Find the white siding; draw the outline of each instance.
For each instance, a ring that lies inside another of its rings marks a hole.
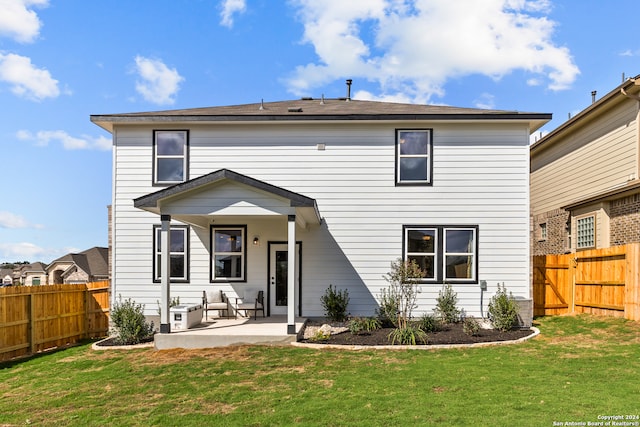
[[[529,297],[529,164],[528,129],[523,125],[506,124],[406,122],[387,124],[357,123],[339,124],[185,125],[173,127],[190,130],[190,179],[225,168],[316,199],[324,224],[304,230],[298,229],[296,239],[302,242],[302,293],[303,315],[323,316],[320,300],[329,284],[349,289],[351,314],[372,315],[380,292],[387,284],[383,278],[392,261],[402,256],[402,225],[479,225],[479,279],[488,281],[489,289],[484,298],[485,307],[497,284],[504,282],[513,295]],[[159,223],[159,217],[133,207],[133,199],[161,189],[152,185],[152,130],[164,127],[120,126],[116,133],[114,217],[114,293],[146,304],[147,314],[155,314],[160,291],[159,284],[152,283],[152,226]],[[433,186],[395,186],[395,128],[433,128]],[[216,217],[216,223],[247,224],[248,241],[260,235],[260,246],[248,246],[248,284],[224,284],[223,289],[232,297],[247,287],[267,287],[267,241],[286,241],[286,217],[231,217]],[[181,302],[199,302],[203,290],[213,286],[209,281],[209,230],[191,226],[190,247],[190,284],[171,284],[172,296],[180,295]],[[460,306],[472,315],[480,315],[480,290],[478,285],[456,285]],[[423,285],[418,312],[431,312],[441,285]],[[320,143],[325,144],[325,150],[317,150]]]

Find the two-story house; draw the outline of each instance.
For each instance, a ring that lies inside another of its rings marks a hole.
[[[424,270],[416,314],[431,313],[444,282],[452,285],[466,314],[476,316],[486,314],[486,304],[500,282],[517,297],[530,300],[529,136],[552,117],[548,114],[321,98],[168,111],[90,116],[92,121],[113,135],[112,264],[112,294],[144,304],[149,316],[161,305],[161,331],[170,331],[168,308],[170,297],[179,296],[182,303],[199,303],[203,290],[220,289],[231,298],[256,290],[264,291],[267,316],[285,314],[289,332],[293,333],[295,316],[324,316],[320,299],[330,284],[349,291],[351,315],[374,315],[382,290],[388,286],[383,276],[389,272],[392,260],[415,260]],[[484,297],[481,283],[489,285]]]
[[[531,146],[531,205],[533,221],[532,249],[533,255],[557,254],[582,250],[602,248],[640,241],[640,129],[638,125],[640,110],[640,75],[634,79],[627,79],[610,92],[570,119]]]

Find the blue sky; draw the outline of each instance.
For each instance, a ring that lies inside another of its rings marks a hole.
[[[345,78],[353,79],[352,94],[354,98],[550,113],[555,117],[542,131],[550,131],[591,103],[591,90],[602,96],[621,83],[623,72],[628,78],[640,74],[640,32],[636,21],[637,1],[565,0],[161,0],[113,1],[59,0],[0,0],[0,130],[2,154],[0,221],[0,262],[27,261],[49,262],[67,253],[107,245],[107,205],[111,203],[111,136],[90,122],[89,115],[238,104],[313,96],[340,97],[346,94]]]

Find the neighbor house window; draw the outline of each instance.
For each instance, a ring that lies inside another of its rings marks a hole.
[[[576,219],[576,239],[577,249],[591,248],[595,247],[595,216],[592,215],[587,217]]]
[[[215,227],[211,226],[211,281],[246,281],[246,226],[235,226]]]
[[[159,184],[173,184],[183,182],[188,179],[187,168],[188,138],[188,131],[182,130],[163,131],[154,131],[154,183]]]
[[[32,285],[36,286],[41,284],[41,278],[39,277],[33,277],[32,280]]]
[[[188,271],[189,261],[188,255],[189,249],[189,226],[174,226],[173,224],[170,228],[170,247],[169,251],[170,267],[170,282],[187,282],[189,279]],[[160,282],[162,273],[162,265],[161,226],[157,225],[154,228],[154,282]]]
[[[539,238],[542,242],[543,241],[547,239],[547,223],[543,223],[539,225]]]
[[[477,282],[477,263],[478,243],[477,238],[478,226],[404,226],[404,260],[415,261],[424,273],[423,280],[427,282],[443,282],[441,281],[472,283]]]
[[[432,176],[432,131],[429,128],[420,130],[396,130],[396,184],[403,185],[422,185],[431,184]]]

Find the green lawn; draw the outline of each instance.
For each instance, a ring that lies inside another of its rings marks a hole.
[[[62,425],[281,426],[285,425],[322,426],[394,426],[423,425],[552,426],[556,422],[597,422],[599,416],[640,416],[640,323],[615,319],[578,316],[541,318],[536,321],[542,335],[523,344],[469,349],[425,351],[363,351],[315,350],[291,347],[248,346],[205,350],[184,350],[156,351],[152,349],[97,352],[88,344],[26,359],[0,364],[0,425]]]

